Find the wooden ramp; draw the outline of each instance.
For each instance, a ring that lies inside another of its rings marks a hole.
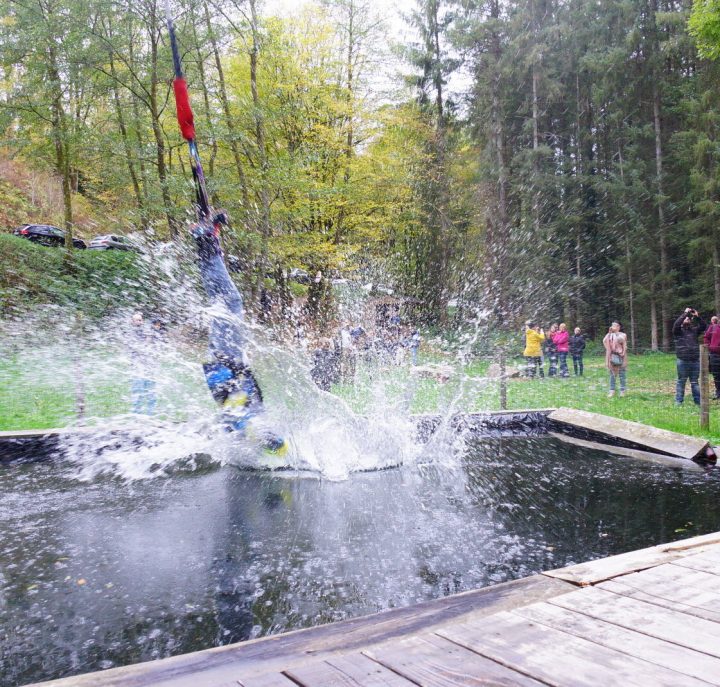
[[[564,433],[576,433],[582,438],[586,438],[642,451],[649,451],[690,460],[702,456],[709,445],[706,440],[652,427],[641,423],[624,420],[591,412],[567,408],[559,408],[549,413],[548,419],[552,428]]]
[[[47,683],[60,687],[114,686],[215,687],[367,687],[529,686],[546,685],[573,687],[720,685],[720,532],[579,565],[397,611],[104,672]]]

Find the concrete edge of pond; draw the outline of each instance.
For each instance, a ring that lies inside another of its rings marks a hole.
[[[514,611],[576,592],[578,588],[604,582],[621,576],[659,566],[714,549],[712,561],[720,560],[720,531],[671,543],[634,551],[439,599],[363,617],[128,666],[35,684],[47,687],[193,687],[199,685],[237,685],[248,679],[253,685],[291,685],[290,681],[277,682],[287,670],[317,662],[343,652],[361,651],[392,640],[416,637],[478,620],[508,611]],[[269,680],[275,671],[275,681]],[[379,684],[370,680],[367,684]]]
[[[682,540],[668,544],[664,544],[554,570],[542,572],[543,575],[564,580],[578,586],[587,586],[650,568],[701,552],[708,548],[720,545],[720,532],[716,532]]]

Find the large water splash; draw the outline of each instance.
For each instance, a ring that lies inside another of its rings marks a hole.
[[[264,454],[253,440],[223,430],[205,384],[201,367],[205,354],[205,332],[212,313],[197,287],[198,279],[192,260],[171,246],[148,248],[138,259],[145,279],[153,285],[152,306],[130,304],[99,320],[82,319],[72,308],[44,307],[13,322],[0,335],[7,343],[7,350],[14,351],[14,384],[29,389],[35,404],[54,395],[53,425],[69,428],[62,438],[62,449],[77,477],[85,480],[107,475],[139,479],[228,464],[246,468],[274,468],[313,473],[332,480],[346,479],[352,472],[383,469],[412,461],[418,452],[407,404],[389,400],[379,385],[368,387],[367,414],[357,414],[342,399],[319,389],[311,379],[307,352],[277,343],[263,327],[247,322],[248,354],[265,396],[266,413],[255,421],[288,438],[289,452],[282,460]],[[152,339],[145,356],[133,354],[131,316],[138,306],[151,318],[156,313],[170,324],[165,335]],[[153,417],[130,414],[130,384],[137,375],[152,379],[158,403]],[[23,344],[32,339],[31,348]]]

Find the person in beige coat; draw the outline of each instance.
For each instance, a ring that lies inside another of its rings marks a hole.
[[[606,366],[609,371],[609,390],[608,397],[612,397],[615,395],[617,378],[619,378],[619,396],[624,396],[626,389],[626,373],[628,357],[627,346],[627,335],[621,331],[621,325],[617,322],[613,322],[603,340],[606,356]]]

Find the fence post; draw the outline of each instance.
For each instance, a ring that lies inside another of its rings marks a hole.
[[[708,347],[704,344],[700,346],[700,377],[699,381],[700,391],[700,428],[704,430],[709,430],[709,362]]]
[[[500,406],[501,410],[507,410],[507,368],[505,351],[504,347],[501,347],[499,357],[499,369],[500,375],[499,380]]]
[[[75,389],[75,397],[76,415],[78,420],[83,420],[85,416],[86,404],[84,374],[79,352],[80,348],[79,344],[83,333],[83,321],[81,313],[76,313],[75,323],[74,340],[75,338],[72,355]]]

